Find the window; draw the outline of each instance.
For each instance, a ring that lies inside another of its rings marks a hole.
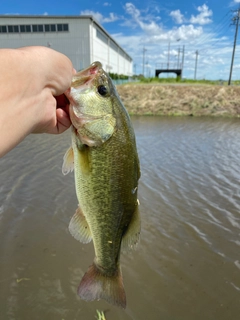
[[[119,53],[122,57],[125,57],[125,54],[123,50],[121,49],[120,48]]]
[[[25,32],[25,25],[20,25],[20,31],[21,33]]]
[[[45,32],[55,32],[56,30],[56,25],[54,24],[46,24],[44,25],[45,27]]]
[[[118,52],[118,47],[111,39],[110,43],[110,47],[117,52]]]
[[[63,31],[69,31],[68,24],[63,24]]]
[[[0,26],[0,33],[7,33],[7,27],[5,26]]]
[[[32,33],[41,32],[64,32],[69,31],[69,25],[67,24],[44,24],[46,25],[40,24],[34,24],[32,25],[18,25],[0,26],[0,33],[27,33],[34,32]]]
[[[43,25],[32,25],[32,31],[35,32],[43,32]]]
[[[8,26],[8,32],[11,33],[13,32],[13,26]]]
[[[34,32],[38,32],[38,25],[32,25],[32,31]]]
[[[31,25],[25,25],[25,28],[26,32],[31,32]]]
[[[60,32],[68,31],[68,24],[57,24],[57,31]]]
[[[19,26],[17,25],[9,25],[8,28],[8,32],[11,33],[18,33],[19,31]]]
[[[97,29],[97,37],[107,44],[108,44],[108,38],[104,33]]]
[[[45,26],[45,32],[50,32],[50,25],[46,25],[45,23],[44,28]]]
[[[20,32],[23,33],[27,32],[31,32],[31,26],[29,25],[22,25],[18,26],[20,27]]]
[[[63,25],[61,24],[57,24],[57,31],[63,31]]]
[[[50,27],[51,31],[54,32],[56,31],[56,25],[55,24],[51,24]]]

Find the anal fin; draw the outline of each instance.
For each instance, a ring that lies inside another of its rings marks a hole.
[[[135,249],[139,241],[141,228],[141,223],[139,210],[139,206],[137,206],[135,211],[130,222],[126,231],[122,239],[122,244],[121,248],[123,251],[127,251],[131,249]]]
[[[77,240],[83,243],[89,243],[92,239],[92,237],[90,229],[87,221],[79,206],[75,213],[70,221],[69,226],[69,230],[72,236]]]

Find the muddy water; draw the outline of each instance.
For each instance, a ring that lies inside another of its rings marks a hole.
[[[59,320],[95,319],[96,309],[106,311],[106,320],[154,320],[239,319],[240,308],[240,120],[223,119],[167,118],[140,117],[133,119],[141,163],[142,175],[139,191],[142,219],[142,232],[141,241],[137,251],[122,256],[122,268],[127,296],[127,307],[125,311],[101,301],[86,303],[76,296],[76,289],[83,274],[94,258],[92,244],[84,245],[72,238],[67,229],[68,223],[77,206],[72,173],[64,177],[61,173],[62,157],[70,142],[70,131],[60,136],[36,135],[29,136],[24,142],[0,160],[0,319],[26,320],[30,319]]]

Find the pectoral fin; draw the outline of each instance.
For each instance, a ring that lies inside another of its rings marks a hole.
[[[140,236],[141,224],[139,209],[139,207],[138,205],[133,215],[130,223],[122,239],[122,247],[121,247],[123,251],[127,251],[131,249],[135,249],[139,241]]]
[[[65,175],[69,173],[71,170],[71,173],[74,169],[74,156],[73,149],[71,146],[66,152],[63,159],[62,171],[63,175]]]
[[[85,217],[80,208],[81,207],[78,207],[75,213],[70,221],[69,228],[69,230],[72,236],[77,240],[83,243],[89,243],[92,239],[92,237],[90,229],[87,221]]]

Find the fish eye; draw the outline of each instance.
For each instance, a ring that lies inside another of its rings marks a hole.
[[[106,96],[108,94],[108,90],[106,86],[102,85],[99,85],[97,89],[98,89],[98,93],[103,96]]]

